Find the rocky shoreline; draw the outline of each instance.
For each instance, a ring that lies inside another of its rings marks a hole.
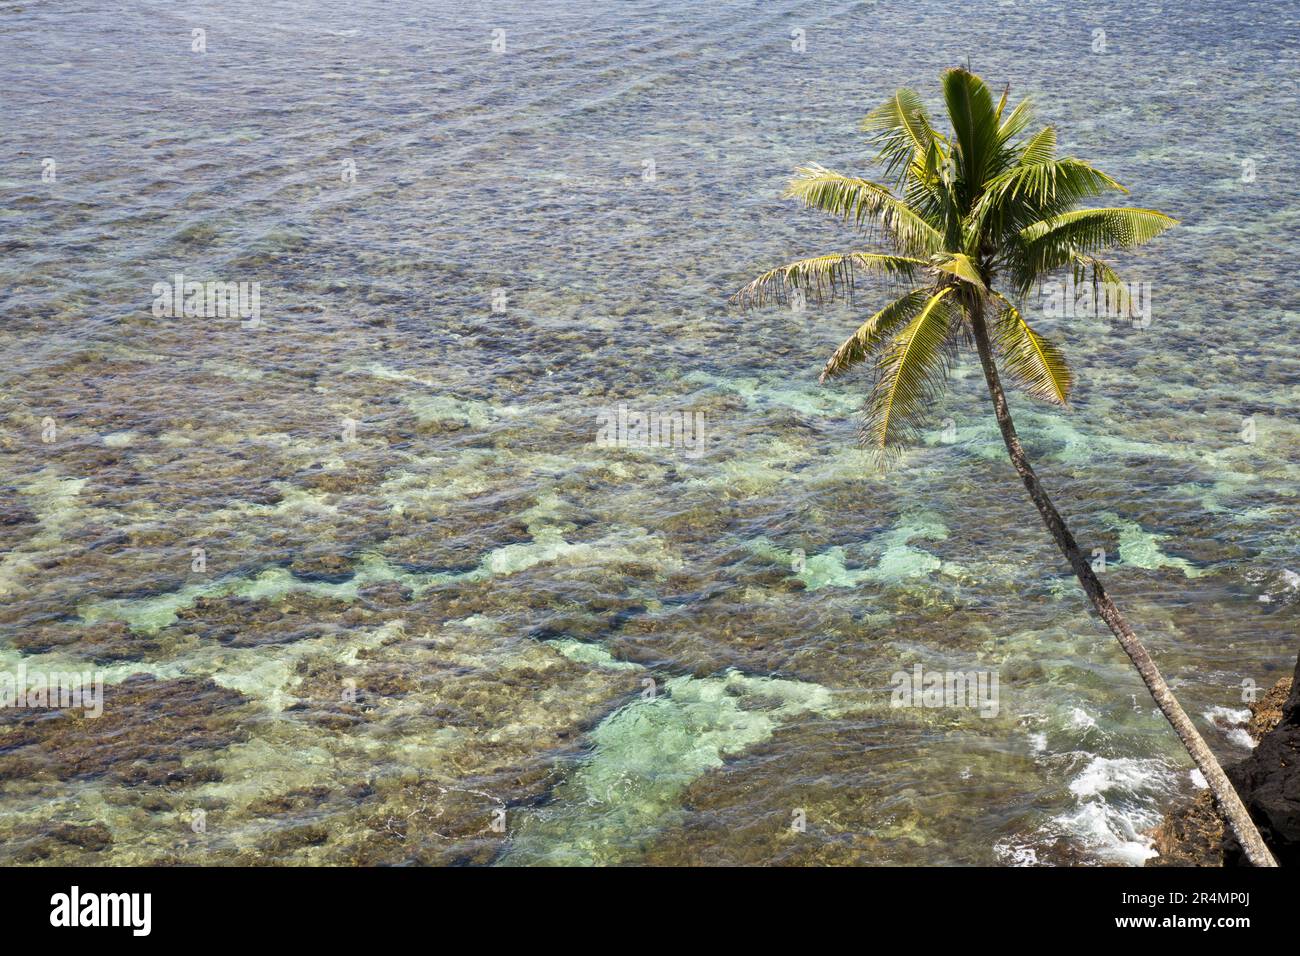
[[[1281,865],[1300,865],[1300,679],[1300,664],[1295,678],[1280,679],[1260,700],[1250,704],[1251,717],[1246,729],[1257,745],[1250,757],[1225,769]],[[1248,866],[1233,835],[1226,832],[1209,790],[1201,790],[1193,800],[1167,813],[1159,826],[1149,832],[1159,855],[1148,861],[1146,866]]]

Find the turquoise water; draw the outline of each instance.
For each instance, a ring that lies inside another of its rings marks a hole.
[[[1136,864],[1151,854],[1144,830],[1195,788],[1186,758],[1108,632],[1093,618],[1005,459],[973,358],[962,359],[933,428],[892,474],[878,475],[854,440],[864,378],[816,384],[822,362],[877,297],[864,285],[855,304],[735,313],[725,299],[753,274],[790,258],[843,248],[853,237],[778,197],[796,163],[869,171],[856,121],[897,85],[915,85],[933,105],[938,71],[959,61],[1037,101],[1068,152],[1090,159],[1183,225],[1115,265],[1151,290],[1150,327],[1042,318],[1077,369],[1078,395],[1068,412],[1013,399],[1023,439],[1085,548],[1105,551],[1107,584],[1222,758],[1241,757],[1242,680],[1265,686],[1294,667],[1300,596],[1295,514],[1300,461],[1300,347],[1296,341],[1296,14],[1268,3],[975,3],[724,3],[640,4],[223,3],[186,12],[151,2],[108,11],[32,4],[0,12],[4,86],[0,356],[0,670],[101,670],[107,685],[102,719],[0,710],[0,860],[31,863],[523,863]],[[890,707],[891,675],[914,667],[999,675],[999,712]],[[259,283],[261,319],[153,315],[154,284],[186,279]],[[622,405],[635,412],[703,414],[703,450],[599,441],[602,413]]]

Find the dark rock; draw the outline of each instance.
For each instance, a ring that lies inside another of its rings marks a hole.
[[[1224,824],[1215,807],[1211,792],[1207,789],[1199,792],[1191,802],[1175,811],[1166,814],[1165,818],[1152,834],[1155,848],[1159,855],[1148,862],[1146,866],[1221,866],[1223,861],[1222,845]]]
[[[218,750],[248,738],[241,719],[248,716],[243,695],[201,679],[161,680],[138,676],[104,689],[103,712],[99,717],[83,716],[80,711],[12,710],[0,712],[0,781],[22,778],[63,781],[104,777],[129,786],[176,787],[220,779],[215,767],[197,765],[192,756],[197,752]]]
[[[327,552],[322,554],[302,554],[293,561],[289,569],[298,579],[309,581],[323,581],[335,583],[348,579],[353,573],[352,562],[346,557],[333,553]]]
[[[1281,722],[1264,736],[1250,757],[1227,770],[1229,778],[1242,796],[1243,801],[1278,862],[1283,867],[1300,865],[1300,680],[1293,679],[1291,689],[1281,709]],[[1228,866],[1248,865],[1241,847],[1229,831],[1224,838],[1224,863]]]
[[[1247,725],[1247,730],[1252,739],[1259,741],[1268,733],[1282,722],[1282,714],[1283,708],[1292,692],[1294,681],[1288,678],[1279,681],[1261,698],[1250,707],[1252,715]]]
[[[57,827],[52,831],[52,836],[61,842],[94,852],[102,851],[112,845],[113,839],[110,830],[102,822],[90,825],[80,826],[72,824],[64,824]]]
[[[0,526],[37,523],[38,517],[29,509],[20,505],[13,501],[7,501],[0,505]],[[6,495],[10,490],[6,488]]]

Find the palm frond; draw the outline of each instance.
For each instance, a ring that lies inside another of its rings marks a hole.
[[[986,287],[977,267],[968,255],[960,253],[949,253],[935,262],[935,268],[955,276],[982,292],[986,291]]]
[[[1071,265],[1081,256],[1087,256],[1112,248],[1129,248],[1142,244],[1177,224],[1177,220],[1155,210],[1128,208],[1099,208],[1072,211],[1031,224],[1020,231],[1009,247],[1013,275],[1022,290],[1028,289],[1040,277],[1056,269]]]
[[[1020,155],[1020,164],[1025,165],[1034,165],[1054,160],[1057,143],[1056,131],[1053,127],[1047,126],[1024,143]]]
[[[901,88],[884,103],[872,110],[861,122],[860,129],[872,135],[872,140],[879,148],[878,159],[885,163],[887,176],[894,177],[901,183],[912,166],[916,164],[923,172],[927,167],[927,162],[937,138],[918,94],[911,89]]]
[[[1082,199],[1099,195],[1107,189],[1128,192],[1123,186],[1108,175],[1085,162],[1072,158],[1061,158],[1029,163],[1023,161],[989,181],[986,186],[984,200],[996,202],[1023,198],[1041,207],[1051,203],[1061,202],[1073,205]]]
[[[1094,288],[1099,284],[1118,285],[1125,285],[1122,279],[1109,264],[1097,257],[1076,253],[1073,258],[1074,276],[1076,284],[1081,283],[1087,279],[1087,272],[1091,269]]]
[[[920,420],[940,393],[945,382],[952,354],[950,336],[958,310],[950,302],[953,287],[948,286],[932,294],[918,313],[883,350],[877,365],[879,376],[867,403],[863,437],[882,452],[896,449],[915,435]]]
[[[946,70],[942,75],[942,86],[956,141],[955,156],[957,162],[958,182],[963,211],[972,206],[989,173],[994,167],[998,150],[998,122],[991,94],[982,79],[963,68]]]
[[[1076,210],[1028,226],[1021,230],[1020,237],[1027,243],[1053,247],[1065,244],[1082,252],[1098,251],[1114,247],[1129,248],[1142,244],[1177,224],[1178,220],[1156,210],[1132,208],[1112,207]]]
[[[1000,146],[1004,146],[1019,136],[1033,119],[1033,108],[1032,101],[1028,97],[1016,105],[1006,119],[1002,120],[1002,107],[996,112],[999,123],[997,140]],[[1007,94],[1004,94],[1004,105]]]
[[[857,252],[829,254],[795,261],[762,274],[734,294],[730,301],[743,307],[760,307],[770,302],[786,302],[792,289],[802,290],[812,302],[822,302],[853,291],[857,272],[882,274],[889,277],[911,280],[926,263],[922,260],[899,256]]]
[[[914,256],[931,254],[942,248],[942,237],[935,227],[893,194],[887,187],[863,179],[843,175],[815,164],[798,168],[786,191],[786,196],[800,199],[806,207],[815,208],[851,222],[860,227],[875,225],[880,227],[901,253]]]
[[[1066,405],[1073,382],[1073,375],[1060,349],[1029,326],[1018,309],[1003,297],[994,294],[1005,305],[993,323],[993,342],[1002,358],[1003,366],[1012,382],[1032,396],[1059,405]]]
[[[929,290],[912,290],[883,308],[868,319],[847,339],[841,344],[827,362],[818,379],[823,383],[828,379],[843,373],[872,356],[886,339],[896,331],[899,325],[913,317],[930,298]]]
[[[1108,263],[1096,257],[1077,253],[1073,258],[1072,263],[1074,283],[1078,286],[1089,280],[1090,272],[1094,301],[1101,302],[1104,290],[1107,302],[1113,302],[1119,310],[1118,314],[1128,316],[1132,314],[1132,299],[1129,287],[1120,276]]]
[[[1070,211],[1083,199],[1095,197],[1108,189],[1125,190],[1120,184],[1106,174],[1086,163],[1072,158],[1050,159],[1032,163],[1025,162],[1023,152],[1021,160],[990,180],[971,214],[972,232],[984,240],[989,239],[1012,246],[1020,245],[1020,232],[1027,227]]]

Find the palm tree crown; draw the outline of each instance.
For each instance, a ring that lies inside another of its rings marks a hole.
[[[1008,378],[1033,396],[1064,406],[1074,379],[1060,349],[1029,326],[1017,304],[1045,275],[1069,266],[1081,282],[1090,271],[1093,282],[1118,283],[1118,276],[1097,254],[1112,248],[1137,246],[1176,224],[1176,220],[1154,210],[1127,208],[1074,209],[1080,201],[1125,187],[1083,160],[1056,157],[1056,133],[1051,126],[1022,138],[1033,117],[1029,99],[1008,110],[1008,92],[996,103],[982,78],[958,67],[942,74],[942,89],[952,129],[949,136],[934,129],[916,92],[903,88],[866,116],[861,125],[878,147],[889,185],[834,172],[815,164],[799,168],[786,193],[886,240],[891,252],[848,251],[799,260],[762,274],[732,298],[745,307],[783,300],[795,289],[818,302],[852,290],[856,273],[881,275],[908,289],[870,317],[832,354],[821,375],[822,382],[872,358],[878,375],[867,404],[864,438],[883,452],[895,451],[915,435],[921,418],[942,388],[951,361],[961,343],[971,341],[972,325],[990,309],[992,340]]]

